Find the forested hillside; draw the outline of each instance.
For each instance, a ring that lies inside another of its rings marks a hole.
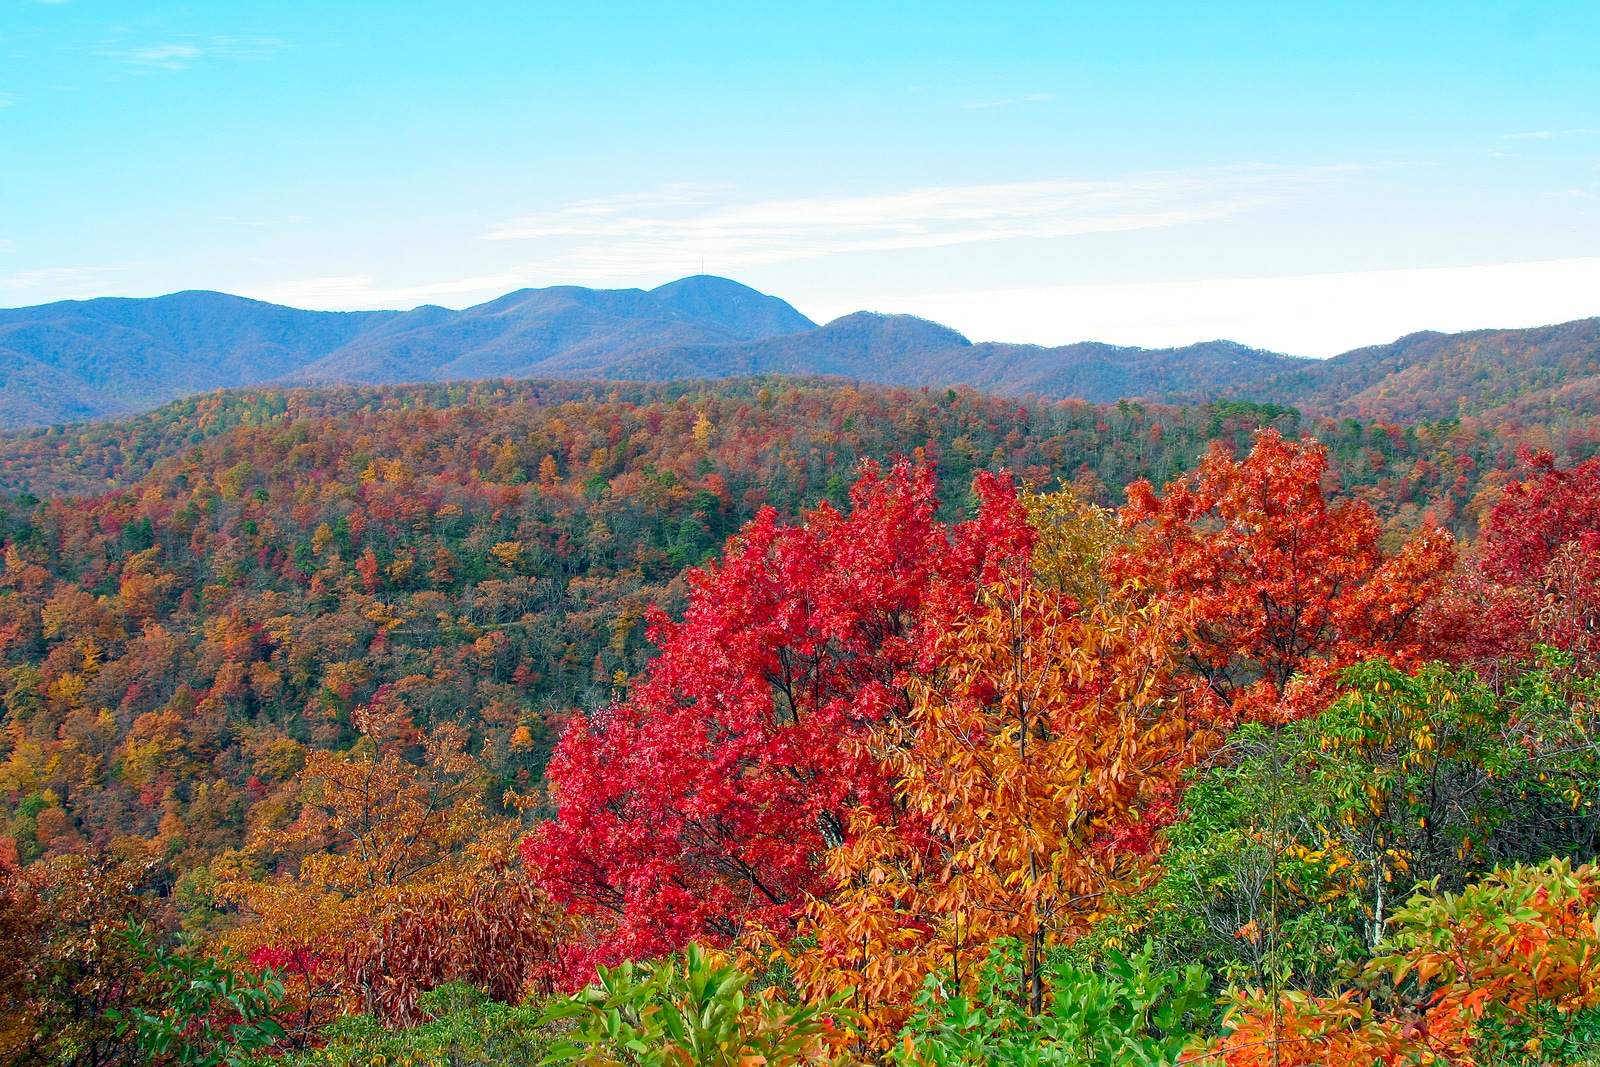
[[[1217,393],[1296,404],[1319,413],[1360,418],[1419,419],[1477,416],[1500,420],[1520,418],[1542,421],[1562,415],[1595,415],[1600,394],[1600,317],[1533,329],[1473,331],[1459,334],[1418,333],[1389,344],[1356,350],[1323,361],[1311,362],[1247,383],[1222,387]]]
[[[616,1025],[559,995],[599,975],[645,1049],[673,1045],[656,1012],[712,1002],[733,1062],[1020,1063],[1025,1047],[1079,1048],[1079,1062],[1367,1063],[1491,1048],[1577,1048],[1600,1028],[1600,958],[1593,735],[1600,428],[1588,419],[1336,420],[1251,401],[1101,404],[770,376],[657,384],[532,381],[219,392],[125,421],[13,434],[0,441],[0,662],[6,724],[0,742],[0,954],[7,1062],[109,1063],[147,1039],[154,1060],[266,1049],[310,1065],[411,1058],[445,1026],[492,1062],[616,1051]],[[1523,976],[1530,943],[1561,973],[1559,989]],[[194,967],[238,995],[194,993]],[[769,991],[735,1003],[731,991],[753,974]],[[178,929],[211,947],[170,952]],[[1485,984],[1515,1012],[1483,1012]],[[146,1021],[119,1033],[103,1010]],[[495,1005],[555,1005],[549,1018]],[[1473,946],[1439,964],[1448,937]],[[175,1017],[223,1022],[164,1030]]]
[[[1292,411],[1238,403],[1185,407],[1011,401],[964,391],[900,390],[775,378],[688,385],[604,387],[538,382],[225,394],[182,402],[129,423],[97,425],[75,438],[50,432],[10,440],[0,456],[12,498],[2,522],[11,558],[0,603],[7,660],[19,669],[13,700],[55,709],[33,724],[39,765],[19,775],[60,799],[43,838],[24,821],[15,834],[26,856],[51,849],[53,840],[96,840],[180,819],[189,864],[241,839],[253,805],[269,798],[274,777],[254,773],[259,754],[275,745],[342,745],[350,741],[350,711],[382,691],[404,699],[424,721],[469,725],[495,773],[522,789],[539,782],[550,737],[571,707],[594,707],[645,664],[644,608],[681,606],[680,571],[709,557],[764,505],[792,518],[823,499],[841,505],[860,461],[918,454],[939,474],[945,516],[963,515],[972,474],[1001,468],[1042,489],[1069,483],[1085,501],[1115,505],[1136,479],[1165,483],[1192,468],[1213,440],[1243,447],[1261,425],[1324,440],[1343,491],[1371,505],[1395,545],[1428,516],[1470,535],[1484,506],[1516,467],[1516,440],[1453,424],[1408,426],[1303,420]],[[92,771],[62,756],[68,717],[104,711]],[[104,766],[147,742],[172,756],[108,781]],[[1573,434],[1561,451],[1580,460],[1597,450],[1593,434]],[[222,771],[208,800],[197,804],[198,775]],[[69,674],[82,691],[51,699]]]

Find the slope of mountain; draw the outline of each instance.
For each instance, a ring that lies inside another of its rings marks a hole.
[[[674,344],[729,344],[782,332],[811,331],[816,325],[782,301],[725,279],[694,275],[654,290],[596,290],[570,286],[523,290],[456,313],[429,306],[399,315],[323,359],[297,369],[286,378],[311,383],[387,383],[409,381],[551,376],[582,378],[613,377],[617,362],[639,352]]]
[[[168,399],[196,392],[275,379],[342,346],[367,329],[397,315],[393,312],[309,312],[220,293],[186,292],[150,299],[109,298],[62,302],[28,308],[0,310],[0,425],[14,426],[99,417],[148,409]]]
[[[349,714],[363,704],[414,709],[420,730],[446,721],[472,732],[495,780],[531,795],[567,711],[611,701],[616,670],[636,677],[652,656],[642,609],[652,601],[677,614],[686,591],[681,569],[708,557],[764,505],[793,518],[825,498],[840,502],[862,459],[888,460],[928,445],[948,519],[969,515],[974,472],[1004,467],[1048,488],[1067,478],[1105,504],[1138,477],[1163,482],[1189,470],[1214,440],[1244,445],[1266,413],[1017,402],[1004,396],[765,377],[686,384],[605,385],[519,381],[314,389],[258,387],[176,401],[161,411],[64,434],[48,430],[0,435],[0,572],[0,676],[6,683],[0,829],[26,859],[87,840],[141,835],[197,870],[277,811],[293,810],[300,745],[350,743]],[[1343,485],[1369,493],[1386,519],[1401,507],[1398,491],[1444,516],[1445,500],[1470,501],[1505,446],[1491,435],[1463,432],[1442,464],[1434,439],[1402,436],[1385,446],[1386,469],[1371,465],[1367,439],[1334,426],[1327,443]]]
[[[132,413],[182,395],[271,381],[295,384],[365,384],[515,377],[664,380],[776,373],[833,375],[890,384],[967,385],[999,391],[1101,400],[1232,388],[1248,380],[1291,370],[1303,361],[1221,342],[1155,351],[1088,343],[1057,348],[973,343],[955,331],[918,318],[858,312],[819,328],[788,304],[727,279],[694,275],[651,290],[598,290],[569,286],[522,290],[460,312],[429,305],[404,312],[327,313],[302,311],[216,293],[190,292],[155,299],[70,302],[0,312],[0,426],[21,426]]]
[[[741,340],[804,332],[815,328],[816,324],[781,299],[763,294],[729,279],[706,275],[695,275],[666,284],[650,291],[652,295],[685,314],[720,325]]]
[[[1483,330],[1454,334],[1418,332],[1389,344],[1350,351],[1322,362],[1311,362],[1225,389],[1226,394],[1295,404],[1312,411],[1360,418],[1431,419],[1482,414],[1502,408],[1508,414],[1554,406],[1577,413],[1600,412],[1600,317],[1549,326],[1511,330]]]

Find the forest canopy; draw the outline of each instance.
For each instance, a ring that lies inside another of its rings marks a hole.
[[[772,1062],[1023,1063],[1026,1049],[1059,1049],[1062,1063],[1574,1062],[1600,1030],[1594,632],[1600,617],[1600,439],[1587,424],[1359,423],[1238,400],[1189,407],[1065,403],[802,378],[640,386],[530,382],[214,394],[121,423],[12,436],[0,444],[2,507],[0,929],[8,1062],[183,1062],[267,1054],[323,1062],[469,1029],[509,1058],[636,1056],[688,1046],[684,1019],[721,1019],[705,1043]]]

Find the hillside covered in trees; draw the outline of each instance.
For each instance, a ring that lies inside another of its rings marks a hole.
[[[123,422],[15,433],[1,441],[0,975],[7,1063],[213,1062],[271,1055],[304,1065],[384,1062],[576,1062],[1225,1063],[1584,1062],[1600,1036],[1595,708],[1600,428],[1582,408],[1558,417],[1330,418],[1256,401],[1103,404],[772,376],[656,385],[539,381],[241,391],[196,397]]]

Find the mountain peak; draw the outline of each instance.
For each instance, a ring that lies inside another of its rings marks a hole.
[[[672,307],[692,317],[718,323],[743,341],[813,330],[818,325],[781,299],[768,295],[730,279],[709,275],[692,275],[666,284],[650,291],[652,295]]]

